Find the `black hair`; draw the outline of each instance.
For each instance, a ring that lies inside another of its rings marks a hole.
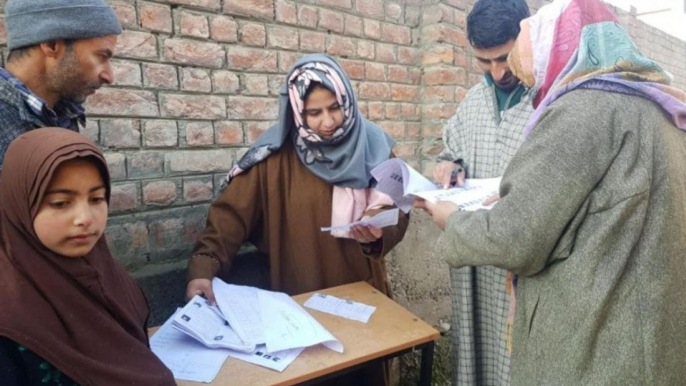
[[[7,58],[8,62],[19,60],[27,56],[32,49],[39,46],[39,44],[28,46],[17,48],[11,50]],[[69,50],[73,49],[73,47],[75,40],[71,39],[64,39],[65,47]]]
[[[520,22],[531,15],[528,6],[524,0],[478,0],[467,18],[467,33],[470,43],[474,48],[481,49],[486,49],[500,46],[517,37],[520,31]]]

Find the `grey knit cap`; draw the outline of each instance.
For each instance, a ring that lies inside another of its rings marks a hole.
[[[122,30],[113,9],[102,0],[9,0],[5,7],[5,19],[8,38],[8,46],[9,50],[35,45],[41,43],[59,39],[73,40],[94,38],[120,34]]]

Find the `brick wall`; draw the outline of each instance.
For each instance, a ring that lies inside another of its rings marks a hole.
[[[115,61],[116,83],[88,99],[89,121],[85,133],[105,149],[114,182],[110,224],[107,236],[116,255],[131,270],[185,260],[195,237],[203,227],[207,206],[218,193],[218,181],[247,148],[277,117],[277,93],[287,71],[300,55],[310,52],[326,52],[338,58],[352,79],[363,114],[380,125],[397,140],[396,154],[427,173],[431,169],[435,155],[440,151],[442,123],[453,114],[469,87],[479,81],[481,74],[474,61],[465,35],[465,19],[474,0],[110,0],[125,29],[118,42]],[[675,74],[677,85],[686,89],[686,44],[637,21],[633,15],[622,13],[622,21],[646,53]],[[7,55],[2,8],[7,0],[0,0],[0,50]],[[532,0],[528,2],[535,10],[546,0]]]

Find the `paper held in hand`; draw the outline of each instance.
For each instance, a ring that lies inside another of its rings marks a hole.
[[[461,211],[474,211],[480,209],[490,209],[493,205],[486,207],[482,205],[483,201],[499,193],[500,178],[484,179],[467,179],[463,188],[442,189],[408,165],[402,159],[393,158],[384,162],[371,171],[372,175],[377,181],[376,190],[389,195],[400,209],[407,213],[411,209],[415,198],[421,198],[431,202],[446,201],[456,204]]]

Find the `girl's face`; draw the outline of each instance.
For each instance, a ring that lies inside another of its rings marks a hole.
[[[305,99],[304,108],[304,112],[305,123],[309,129],[313,131],[323,138],[331,138],[339,127],[341,127],[344,121],[344,115],[341,107],[336,98],[336,95],[327,89],[322,87],[315,87]]]
[[[98,168],[90,161],[83,159],[74,159],[63,163],[58,167],[43,198],[33,222],[34,229],[39,239],[44,246],[57,254],[72,258],[80,258],[89,253],[103,234],[105,230],[108,214],[108,206],[106,198],[106,188]]]

